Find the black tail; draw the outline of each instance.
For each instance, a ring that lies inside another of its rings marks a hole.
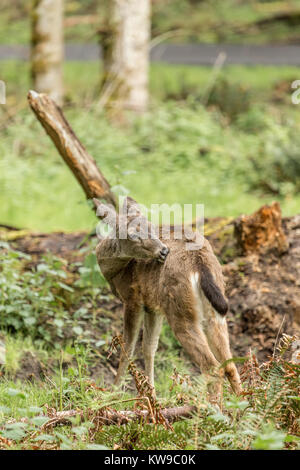
[[[207,266],[202,264],[200,269],[201,271],[201,280],[200,284],[203,291],[206,297],[218,313],[222,315],[226,315],[228,308],[228,304],[221,291],[219,287],[215,283],[211,273]]]

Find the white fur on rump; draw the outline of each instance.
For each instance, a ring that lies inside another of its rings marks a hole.
[[[197,307],[198,319],[201,325],[203,324],[205,319],[204,316],[204,308],[202,300],[199,293],[200,286],[199,285],[199,273],[197,272],[193,272],[190,277],[191,285],[196,301]],[[218,323],[222,325],[224,325],[226,322],[225,316],[220,315],[215,309],[213,309],[214,315],[215,313],[215,318]]]

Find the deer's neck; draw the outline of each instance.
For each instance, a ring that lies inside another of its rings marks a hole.
[[[100,267],[103,275],[109,281],[111,280],[124,269],[130,262],[132,258],[121,256],[120,252],[121,252],[118,239],[106,239],[101,242],[97,251],[97,256]]]

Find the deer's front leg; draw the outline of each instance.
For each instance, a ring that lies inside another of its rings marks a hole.
[[[209,345],[213,353],[216,358],[221,364],[228,360],[232,358],[230,347],[228,331],[226,320],[227,319],[214,312],[211,312],[212,317],[208,325],[206,333]],[[225,367],[225,374],[229,381],[234,392],[238,395],[240,394],[242,390],[240,377],[234,362],[229,362]]]
[[[158,344],[159,338],[160,333],[163,321],[163,317],[161,314],[153,312],[154,311],[145,310],[144,320],[143,341],[143,349],[145,365],[145,372],[146,376],[148,376],[150,384],[154,387],[154,359]]]
[[[124,351],[121,352],[121,356],[119,365],[117,375],[115,379],[115,385],[119,385],[126,369],[128,365],[129,361],[133,356],[139,332],[141,327],[142,315],[142,310],[140,306],[141,305],[127,306],[127,304],[124,308],[124,324],[123,328],[124,346]]]

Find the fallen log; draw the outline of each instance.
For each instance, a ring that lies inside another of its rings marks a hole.
[[[88,199],[97,198],[103,199],[116,206],[116,199],[110,188],[110,185],[98,168],[94,160],[81,143],[64,116],[61,110],[50,97],[44,94],[40,94],[30,90],[27,97],[31,108],[49,136],[52,140],[60,154],[82,187]]]
[[[123,425],[133,421],[151,422],[151,415],[148,410],[137,410],[133,411],[129,410],[124,410],[120,411],[114,410],[104,409],[94,413],[93,421],[97,421],[97,425]],[[72,423],[72,418],[77,417],[81,419],[85,419],[87,415],[86,413],[80,410],[68,410],[64,411],[60,411],[56,412],[49,417],[50,419],[43,425],[43,429],[47,429],[62,424],[66,425]],[[185,406],[161,409],[161,413],[163,417],[168,423],[172,423],[181,419],[188,419],[193,417],[197,410],[197,406],[186,405]]]

